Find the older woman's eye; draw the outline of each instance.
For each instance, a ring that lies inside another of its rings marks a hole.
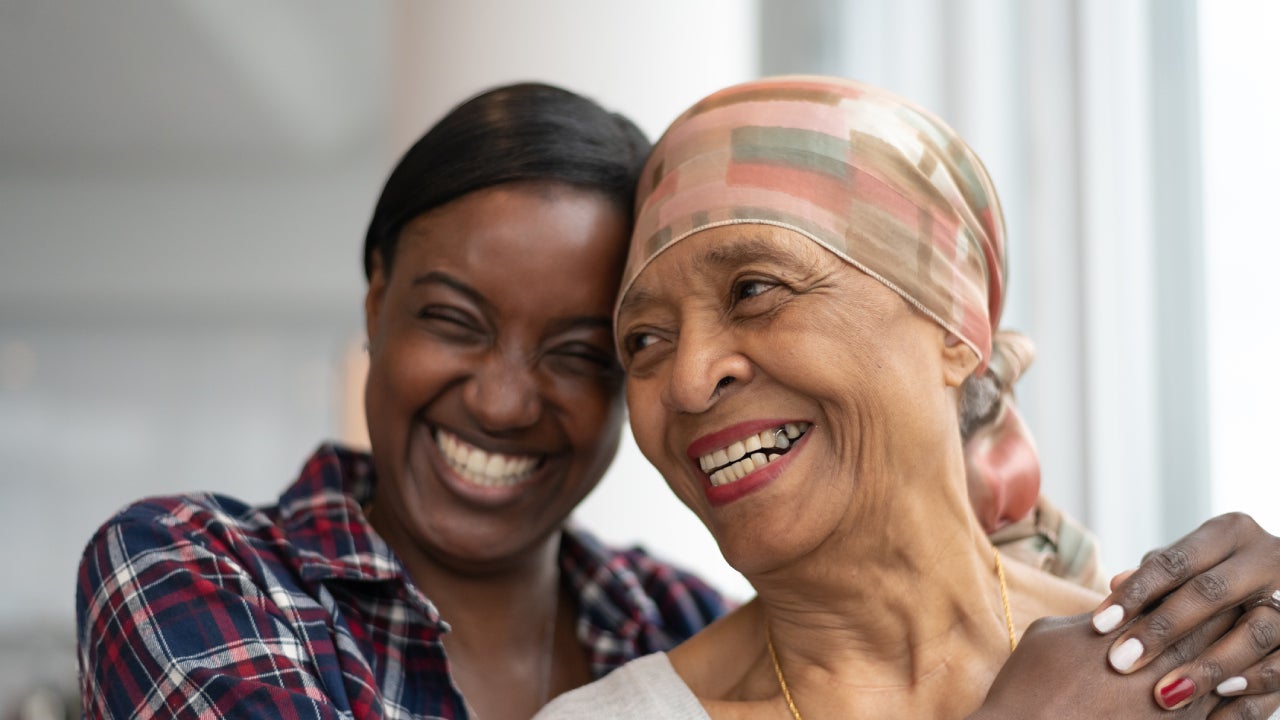
[[[760,280],[744,280],[735,283],[732,291],[734,302],[738,301],[747,300],[759,296],[776,287],[775,284]]]
[[[651,346],[657,342],[658,338],[655,334],[647,332],[635,332],[627,335],[624,342],[624,349],[628,355],[633,356],[637,353]]]

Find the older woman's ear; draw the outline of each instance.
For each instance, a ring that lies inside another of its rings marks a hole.
[[[981,359],[973,349],[956,335],[948,331],[945,335],[943,355],[944,379],[948,386],[959,388],[978,366]]]

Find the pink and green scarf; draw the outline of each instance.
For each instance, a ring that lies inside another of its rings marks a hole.
[[[701,230],[733,223],[767,224],[791,229],[806,236],[880,281],[970,346],[985,364],[991,359],[992,334],[1000,316],[1004,287],[1004,223],[995,192],[984,166],[964,141],[947,125],[924,110],[879,88],[844,79],[796,76],[763,79],[724,89],[702,100],[679,117],[659,141],[645,167],[638,189],[638,213],[619,303],[639,273],[662,251]]]

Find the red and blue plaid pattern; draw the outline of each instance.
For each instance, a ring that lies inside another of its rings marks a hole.
[[[207,494],[154,498],[135,503],[111,519],[91,540],[82,559],[77,588],[77,619],[83,707],[87,717],[467,718],[466,704],[451,680],[441,638],[449,629],[424,591],[414,586],[389,548],[367,523],[359,507],[372,496],[374,477],[369,456],[334,446],[321,446],[276,505],[258,509],[226,497]],[[621,552],[606,549],[585,532],[565,530],[560,548],[563,576],[580,600],[579,634],[596,678],[641,655],[670,648],[725,612],[724,601],[700,580],[654,560],[638,549]]]

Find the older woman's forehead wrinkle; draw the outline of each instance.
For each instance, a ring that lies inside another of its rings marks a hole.
[[[617,315],[619,321],[624,320],[628,317],[660,303],[661,299],[659,295],[645,287],[637,285],[623,299],[618,308]],[[621,326],[615,327],[615,332],[622,330]]]
[[[776,263],[780,256],[794,260],[794,255],[767,241],[760,233],[746,230],[743,236],[717,244],[691,258],[687,269],[690,276],[717,277],[744,264],[757,263]],[[619,307],[619,318],[628,313],[633,313],[646,306],[651,306],[662,301],[662,295],[645,282],[647,278],[671,278],[669,268],[663,277],[650,272],[642,272],[637,278],[632,290],[626,294]],[[687,292],[688,286],[681,286]]]
[[[766,226],[745,225],[736,226],[746,228],[740,236],[714,246],[693,258],[692,267],[696,273],[714,275],[749,264],[764,264],[776,267],[794,267],[806,264],[799,254],[787,247],[787,243],[804,243],[809,241],[802,236],[793,233],[782,242],[768,240],[765,235],[766,228],[776,233],[782,230]]]
[[[807,249],[808,238],[774,226],[742,224],[729,226],[738,232],[735,237],[719,242],[691,258],[686,269],[691,277],[722,278],[726,273],[748,265],[762,266],[789,274],[811,270],[816,264],[816,260],[797,251]],[[669,279],[673,276],[667,268],[661,276],[645,271],[639,275],[631,289],[623,298],[619,306],[618,317],[620,321],[648,308],[688,296],[689,286],[682,284],[679,295],[668,295],[646,283],[649,277]],[[780,242],[778,233],[785,233]]]

